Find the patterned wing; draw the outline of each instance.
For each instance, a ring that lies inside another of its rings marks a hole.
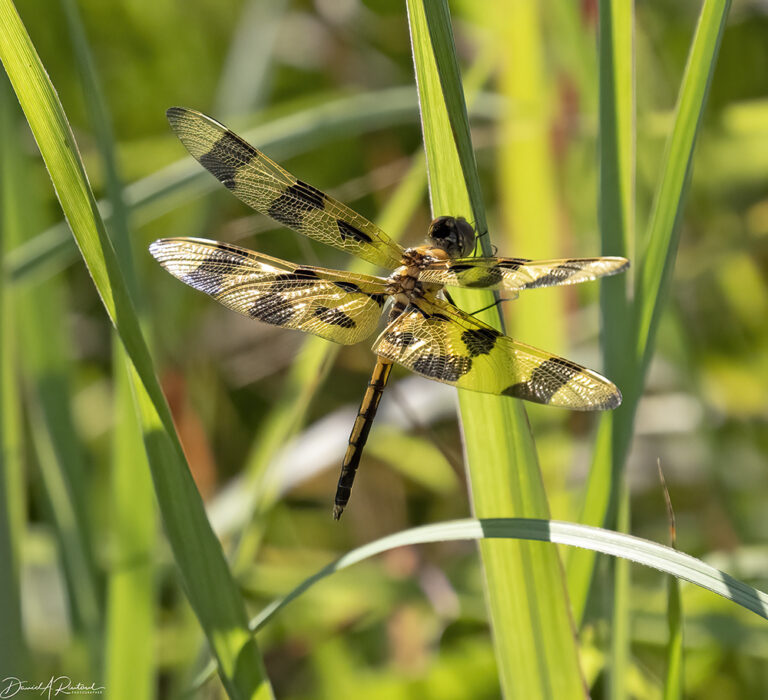
[[[293,176],[221,124],[197,111],[176,107],[167,110],[169,122],[183,144],[194,157],[241,200],[258,211],[271,217],[280,223],[312,238],[350,253],[382,267],[393,269],[401,264],[402,248],[388,237],[381,229],[343,204]]]
[[[469,258],[437,261],[420,273],[420,279],[426,282],[450,286],[496,289],[515,291],[550,286],[574,284],[620,273],[629,266],[629,260],[619,257],[606,257],[533,261],[515,258]]]
[[[441,300],[428,296],[408,306],[403,313],[389,325],[379,337],[373,347],[375,353],[426,377],[462,388],[486,393],[506,395],[534,402],[580,410],[600,410],[616,408],[621,402],[621,394],[614,384],[600,375],[577,364],[514,340]]]
[[[210,295],[222,304],[251,318],[282,327],[301,330],[341,344],[354,344],[368,337],[376,328],[386,299],[386,280],[366,275],[358,275],[293,264],[225,243],[192,238],[171,238],[154,241],[149,250],[165,269],[187,284]]]

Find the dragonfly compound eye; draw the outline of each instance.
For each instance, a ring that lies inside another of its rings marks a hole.
[[[432,245],[445,251],[452,258],[467,256],[474,246],[474,228],[462,217],[441,216],[433,220],[428,230],[428,240]]]

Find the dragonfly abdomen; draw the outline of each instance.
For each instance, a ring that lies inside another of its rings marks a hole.
[[[333,511],[333,519],[338,520],[348,502],[351,490],[364,448],[383,392],[388,380],[392,367],[392,362],[377,356],[377,362],[374,368],[361,404],[349,438],[348,447],[342,464],[340,477],[338,482]]]

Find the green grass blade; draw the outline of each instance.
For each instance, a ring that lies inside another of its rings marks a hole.
[[[589,549],[650,567],[713,592],[768,620],[768,595],[693,557],[666,546],[637,537],[600,528],[559,521],[523,518],[490,518],[486,519],[467,519],[427,525],[399,532],[367,544],[349,552],[304,581],[286,596],[273,602],[251,621],[251,628],[256,631],[263,628],[277,612],[316,583],[335,572],[392,549],[418,544],[475,539],[518,539],[559,544]]]
[[[20,565],[21,543],[25,527],[24,494],[20,452],[20,425],[18,393],[13,365],[12,320],[12,306],[0,284],[0,629],[4,630],[0,638],[0,674],[4,677],[25,672],[26,666],[26,646],[22,631],[20,578]]]
[[[22,629],[21,609],[20,568],[21,541],[25,530],[24,494],[20,453],[20,420],[18,414],[18,397],[12,361],[11,324],[11,305],[4,297],[0,302],[3,307],[0,311],[0,626],[4,633],[0,636],[0,674],[4,677],[23,673],[27,666],[27,651]],[[0,297],[5,296],[0,289]]]
[[[155,673],[154,635],[155,595],[153,558],[156,536],[156,520],[151,478],[143,445],[141,427],[138,423],[129,368],[122,346],[116,344],[113,349],[114,405],[115,415],[121,417],[114,429],[110,502],[112,533],[110,551],[106,627],[106,643],[104,684],[109,689],[110,697],[119,700],[149,700],[154,697]]]
[[[652,210],[649,225],[636,282],[636,347],[637,359],[644,372],[652,355],[656,328],[667,296],[680,234],[679,225],[690,175],[696,138],[700,127],[730,5],[730,0],[704,0],[679,93],[674,122],[661,167],[661,175]]]
[[[624,404],[618,409],[601,420],[582,517],[585,523],[605,524],[610,521],[618,491],[618,482],[631,438],[635,412],[652,352],[655,329],[666,298],[679,235],[678,223],[682,212],[695,143],[719,49],[720,40],[730,4],[729,0],[705,0],[690,51],[680,90],[673,128],[668,140],[645,243],[632,261],[635,266],[635,291],[632,306],[624,306],[619,278],[604,281],[604,298],[602,302],[606,367],[624,393]],[[612,247],[605,252],[619,253],[617,245],[629,245],[631,240],[604,225],[610,220],[622,231],[622,221],[631,226],[628,218],[624,169],[629,153],[625,135],[628,127],[627,113],[631,92],[627,84],[629,59],[625,51],[620,58],[614,55],[627,42],[629,18],[625,15],[623,21],[614,14],[601,20],[601,51],[610,51],[613,57],[601,55],[601,62],[614,62],[601,75],[601,90],[616,106],[601,120],[601,129],[608,126],[609,132],[601,137],[601,144],[616,144],[600,154],[604,170],[601,211],[604,242]],[[594,554],[575,552],[568,559],[569,582],[578,621],[583,613],[594,566]],[[626,351],[627,345],[636,347],[635,357]],[[606,3],[600,10],[605,13],[612,9]],[[609,185],[608,180],[615,175],[619,180]],[[629,13],[629,7],[619,7],[622,12]],[[629,319],[630,326],[626,329],[624,319]],[[609,36],[613,43],[605,44]]]
[[[480,232],[487,229],[484,206],[469,129],[469,121],[453,37],[450,14],[446,2],[408,4],[416,76],[419,89],[419,101],[430,175],[430,190],[433,212],[450,210],[452,206],[463,205],[465,213],[467,202],[471,208],[475,225]],[[440,133],[443,139],[438,139],[434,130],[437,125],[445,126],[446,119],[450,129]],[[455,176],[458,164],[462,177],[450,183],[445,173]],[[492,249],[486,237],[479,241],[484,251]],[[440,146],[448,146],[444,151]]]
[[[116,337],[113,349],[114,415],[120,417],[114,424],[113,433],[111,507],[112,522],[111,557],[109,570],[104,683],[114,698],[149,699],[154,695],[154,656],[152,649],[154,610],[153,554],[156,522],[150,472],[136,411],[125,352]],[[78,9],[74,0],[61,0],[73,46],[87,106],[104,166],[107,194],[111,206],[110,229],[111,237],[134,299],[139,299],[132,252],[127,207],[124,200],[124,187],[118,172],[111,121]]]
[[[577,651],[557,552],[531,543],[484,542],[481,548],[491,620],[503,691],[507,697],[577,697],[585,694],[578,664]],[[447,7],[444,2],[408,1],[408,7],[426,153],[433,215],[448,214],[474,220],[479,231],[486,231],[485,216],[476,171]],[[474,511],[480,516],[516,515],[547,516],[548,509],[528,422],[521,403],[497,397],[461,392],[459,397]],[[455,294],[458,302],[482,304],[490,295]],[[498,314],[487,314],[498,327]]]
[[[42,285],[31,288],[18,295],[17,333],[24,351],[19,359],[24,380],[33,430],[31,436],[38,458],[42,481],[60,543],[62,561],[67,580],[67,589],[75,614],[76,625],[86,636],[94,669],[99,666],[102,650],[101,634],[103,623],[102,582],[96,571],[91,524],[87,503],[90,481],[71,406],[73,355],[63,323],[66,296],[61,278],[52,278]]]
[[[666,657],[666,671],[663,694],[664,700],[677,700],[684,696],[685,679],[684,674],[683,641],[684,626],[680,580],[670,576],[667,580],[667,623],[669,635]],[[676,526],[674,510],[659,459],[658,468],[661,485],[664,493],[669,523],[670,543],[672,547],[676,548]]]
[[[401,547],[429,543],[468,540],[503,539],[528,540],[536,542],[558,544],[587,549],[655,569],[681,581],[686,581],[723,597],[768,620],[768,594],[755,588],[704,562],[670,547],[630,535],[595,527],[560,521],[525,518],[490,518],[486,519],[466,519],[432,524],[406,530],[378,539],[345,554],[306,579],[285,596],[273,601],[251,620],[250,626],[253,631],[260,631],[286,606],[316,584],[334,573],[382,553]],[[213,666],[208,667],[197,678],[195,688],[213,675]]]
[[[633,38],[635,31],[634,12],[632,6],[617,0],[611,0],[600,5],[599,26],[599,75],[600,97],[599,103],[600,211],[600,227],[603,244],[603,253],[607,255],[627,255],[634,243],[635,214],[635,145],[636,139],[634,47]],[[601,303],[604,315],[620,316],[626,308],[626,281],[617,286],[618,301],[602,286]],[[603,342],[611,361],[617,360],[615,351],[609,352],[617,342],[612,340],[616,335],[606,331]],[[605,282],[620,282],[625,277],[606,278]]]
[[[678,700],[684,697],[683,644],[683,617],[680,582],[677,578],[669,577],[667,583],[668,587],[667,608],[667,614],[669,633],[669,640],[667,648],[667,667],[664,682],[663,700]]]
[[[0,630],[0,677],[23,675],[27,669],[27,649],[22,630],[20,578],[22,541],[26,527],[25,498],[21,450],[22,446],[20,408],[21,398],[15,370],[16,343],[13,293],[6,274],[0,277]],[[19,230],[22,218],[18,200],[19,194],[18,170],[20,158],[15,130],[17,116],[12,93],[6,79],[2,77],[0,81],[0,142],[3,146],[3,156],[0,160],[0,270],[5,252],[20,235]]]
[[[17,371],[26,395],[32,427],[30,437],[38,457],[42,487],[59,545],[60,559],[66,581],[66,592],[76,635],[85,642],[92,671],[96,673],[102,653],[101,633],[103,622],[102,582],[96,570],[88,496],[92,483],[85,463],[83,446],[77,432],[71,406],[73,356],[64,324],[66,297],[62,279],[50,279],[42,286],[16,291],[14,336],[17,340]],[[29,194],[32,184],[27,162],[15,151],[18,134],[11,143],[4,144],[4,153],[14,165],[14,202],[9,208],[9,214],[15,210],[25,211],[23,216],[17,216],[17,224],[6,231],[9,245],[18,245],[39,222],[39,212],[33,196]]]
[[[93,58],[75,0],[60,0],[68,27],[83,88],[83,94],[104,167],[106,191],[111,212],[109,229],[112,241],[121,263],[121,267],[132,294],[136,295],[136,285],[133,261],[130,246],[131,239],[128,224],[128,211],[125,200],[123,184],[119,176],[116,155],[114,148],[114,134],[106,103],[101,91]]]
[[[167,532],[186,592],[216,655],[222,680],[231,698],[270,697],[271,692],[256,645],[246,627],[244,604],[228,569],[220,546],[207,521],[200,497],[191,478],[145,343],[114,251],[107,237],[83,168],[72,133],[54,89],[10,0],[0,0],[0,23],[4,29],[0,37],[0,57],[13,85],[44,159],[60,202],[100,296],[133,364],[132,378],[157,495]]]
[[[552,136],[556,118],[546,64],[546,42],[542,25],[560,12],[539,3],[506,2],[488,3],[490,16],[495,19],[494,32],[500,51],[499,89],[509,102],[499,125],[499,146],[497,153],[498,190],[503,193],[499,200],[499,230],[504,232],[504,240],[498,242],[502,251],[528,258],[539,259],[563,257],[559,212],[561,208],[556,177],[557,167]],[[511,325],[511,334],[557,354],[566,352],[566,293],[552,289],[526,295],[507,316]]]
[[[634,247],[635,233],[636,110],[634,62],[635,48],[634,44],[635,22],[633,5],[618,0],[600,3],[599,13],[599,90],[599,218],[603,255],[629,256]],[[631,269],[628,274],[602,279],[600,290],[601,324],[601,340],[606,374],[622,387],[631,374],[632,368],[626,349],[629,335],[627,290],[632,274]],[[613,414],[608,413],[603,418],[610,418]]]
[[[616,0],[610,0],[599,5],[599,164],[599,217],[603,254],[627,256],[634,240],[635,206],[635,146],[634,5]],[[629,497],[624,486],[622,473],[623,457],[617,454],[615,429],[620,425],[616,412],[602,415],[580,521],[592,524],[607,524],[622,493],[618,530],[629,527]],[[632,378],[633,366],[626,348],[630,343],[628,320],[630,316],[627,292],[630,274],[601,281],[600,298],[602,332],[601,337],[605,371],[619,387],[625,387]],[[614,565],[610,650],[611,654],[608,678],[611,697],[624,698],[630,651],[629,627],[630,571],[627,562],[619,560]],[[595,565],[595,553],[570,549],[567,569],[576,623],[581,625]]]
[[[610,697],[619,700],[628,696],[628,679],[631,666],[630,631],[631,597],[629,562],[623,559],[613,561],[613,590],[610,646],[611,654],[609,667],[607,671]],[[620,500],[617,517],[617,529],[622,532],[628,532],[630,525],[630,500],[628,488],[622,483]]]
[[[599,213],[603,255],[628,255],[634,235],[635,201],[634,183],[635,175],[634,17],[633,5],[619,0],[610,0],[599,5],[599,62],[600,178]],[[629,343],[628,304],[627,292],[628,274],[602,280],[600,297],[602,332],[601,337],[606,375],[625,391],[633,370],[626,348]],[[601,416],[580,522],[598,525],[607,524],[611,506],[615,507],[621,475],[622,459],[614,453],[614,429],[617,420],[615,411]],[[568,583],[576,624],[580,625],[587,602],[596,556],[590,551],[569,550],[567,560]]]

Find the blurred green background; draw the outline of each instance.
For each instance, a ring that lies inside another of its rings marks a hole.
[[[161,376],[193,474],[254,612],[339,554],[387,532],[469,515],[453,390],[396,371],[343,520],[329,519],[338,466],[373,359],[367,344],[331,350],[322,342],[241,318],[169,277],[146,252],[149,242],[163,236],[199,236],[232,242],[286,259],[346,269],[353,261],[280,228],[239,203],[188,157],[167,126],[163,112],[173,104],[199,109],[230,125],[302,179],[332,193],[410,244],[420,243],[430,219],[405,5],[387,0],[273,0],[164,2],[79,0],[77,6],[108,107],[127,201],[138,291]],[[764,516],[768,487],[768,19],[763,2],[734,1],[698,144],[673,286],[638,415],[627,469],[634,534],[665,543],[670,533],[656,460],[663,468],[677,518],[677,546],[764,590],[768,584],[768,521]],[[20,545],[21,600],[0,600],[0,608],[21,610],[26,648],[5,649],[4,674],[43,679],[61,673],[90,683],[114,662],[99,643],[110,598],[106,581],[118,562],[113,540],[115,426],[131,419],[112,409],[116,383],[109,323],[66,229],[44,168],[9,89],[4,88],[3,183],[18,208],[15,238],[4,234],[4,457],[21,465],[22,479],[3,484]],[[596,1],[478,3],[466,0],[451,3],[460,62],[476,86],[467,95],[492,236],[500,255],[546,258],[599,255],[597,216],[597,112]],[[277,696],[289,698],[496,698],[500,691],[474,544],[447,543],[391,552],[326,580],[286,609],[258,637]],[[637,230],[644,228],[699,2],[637,2]],[[768,631],[763,621],[710,593],[684,587],[687,698],[768,697]],[[144,606],[153,624],[136,637],[135,653],[151,658],[156,676],[137,688],[106,690],[107,697],[177,697],[200,666],[204,641],[181,590],[163,534],[148,511],[135,560],[152,582]],[[509,332],[522,340],[601,370],[597,283],[575,288],[535,290],[504,306]],[[96,196],[106,196],[104,169],[68,23],[72,2],[16,3],[72,123]],[[596,417],[532,405],[529,411],[554,519],[577,520],[592,448]],[[667,635],[665,581],[657,572],[632,568],[630,696],[661,697]],[[603,697],[611,579],[602,559],[582,632],[583,665],[595,697]],[[146,465],[137,457],[136,480],[147,480]],[[217,698],[216,680],[196,695]]]

